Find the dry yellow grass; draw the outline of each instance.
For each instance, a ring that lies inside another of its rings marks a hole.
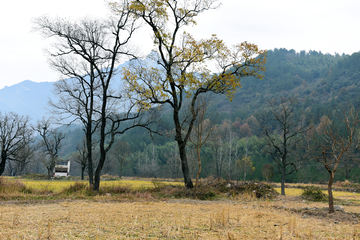
[[[309,207],[326,207],[327,203],[320,203],[304,202],[294,199],[301,194],[301,190],[294,188],[286,189],[287,197],[280,196],[276,201],[263,201],[255,200],[251,194],[237,195],[230,200],[218,201],[201,201],[185,199],[178,200],[174,199],[163,201],[144,201],[145,199],[152,200],[150,196],[134,202],[124,202],[129,200],[124,196],[97,195],[85,200],[62,201],[58,200],[52,202],[40,201],[36,204],[15,204],[11,202],[1,202],[0,207],[0,240],[5,239],[229,239],[360,239],[360,225],[347,222],[334,223],[334,220],[329,220],[307,217],[285,210],[286,208]],[[48,188],[59,191],[75,183],[70,181],[32,181],[26,180],[25,184],[30,187],[39,189]],[[110,185],[124,184],[135,188],[148,187],[154,187],[150,181],[134,181],[123,180],[119,181],[102,181],[103,186]],[[338,196],[350,199],[358,198],[359,194],[335,192]],[[345,206],[345,211],[360,213],[360,207],[352,206]],[[273,208],[278,205],[283,208]]]
[[[188,199],[182,202],[136,202],[132,203],[80,201],[62,202],[49,204],[23,205],[5,204],[0,206],[0,239],[281,239],[329,239],[358,239],[360,231],[359,226],[345,223],[335,224],[315,219],[303,218],[289,213],[283,210],[275,210],[264,202],[237,203],[195,202],[190,203]]]
[[[36,180],[20,179],[20,181],[24,183],[26,187],[27,187],[38,190],[47,190],[55,192],[59,192],[64,189],[69,187],[77,182],[89,183],[86,181],[71,181],[63,180],[65,181],[57,180],[52,181],[50,180]],[[130,186],[133,188],[145,188],[154,187],[154,185],[151,181],[135,180],[115,180],[113,181],[102,181],[100,182],[100,186]],[[181,184],[183,183],[175,182],[163,182],[161,183],[168,184]]]
[[[338,199],[345,200],[353,200],[360,201],[360,194],[358,193],[347,192],[337,191],[333,191],[333,196]],[[296,188],[286,188],[285,191],[286,196],[300,196],[302,193],[302,189]],[[279,188],[275,188],[276,191],[280,193],[281,193],[281,189]],[[323,189],[323,193],[327,194],[327,191]]]

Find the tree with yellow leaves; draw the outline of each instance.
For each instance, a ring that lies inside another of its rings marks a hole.
[[[236,45],[230,48],[214,34],[208,39],[197,40],[190,34],[180,29],[196,24],[195,18],[205,11],[219,7],[218,0],[132,0],[111,3],[112,9],[119,13],[130,9],[137,19],[142,20],[144,24],[152,30],[156,54],[152,54],[151,57],[155,64],[150,65],[140,61],[133,61],[131,65],[123,69],[123,76],[126,81],[132,97],[137,96],[142,105],[148,108],[165,104],[172,107],[175,130],[175,139],[178,144],[186,188],[194,188],[190,177],[185,149],[197,116],[195,106],[199,95],[209,92],[224,94],[231,100],[237,90],[241,86],[240,81],[242,77],[253,76],[260,79],[264,77],[260,72],[265,71],[266,51],[260,51],[256,45],[245,42]],[[184,103],[187,96],[192,114],[184,116]],[[217,70],[214,74],[208,66],[209,64],[216,65]]]

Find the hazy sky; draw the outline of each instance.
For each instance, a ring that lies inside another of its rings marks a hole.
[[[339,53],[351,54],[360,50],[360,0],[352,0],[254,0],[250,1],[240,0],[222,0],[222,6],[218,9],[209,11],[203,14],[197,19],[198,23],[193,29],[187,29],[198,38],[209,38],[213,33],[230,45],[246,41],[257,44],[262,49],[286,48],[298,51],[305,50],[315,50],[330,54]],[[2,1],[0,9],[1,34],[0,41],[0,89],[5,86],[9,86],[25,80],[31,80],[36,82],[55,81],[61,77],[49,67],[44,51],[50,42],[37,33],[31,31],[32,25],[32,19],[44,15],[66,17],[77,19],[87,16],[104,17],[108,14],[107,4],[102,0],[63,0],[59,1],[39,0],[19,0],[17,1]],[[145,54],[149,53],[152,47],[149,32],[144,30],[137,34],[136,42]]]

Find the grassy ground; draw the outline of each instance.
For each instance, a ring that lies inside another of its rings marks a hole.
[[[182,202],[109,202],[104,199],[96,201],[76,201],[28,205],[0,204],[0,239],[358,239],[360,231],[359,226],[348,223],[337,224],[313,218],[304,218],[298,215],[294,215],[284,210],[274,209],[271,204],[265,201],[239,202],[235,201],[229,202],[206,202],[198,201],[190,202],[186,201]]]
[[[360,201],[360,194],[358,193],[349,192],[337,191],[333,191],[333,194],[334,198],[344,200],[353,200]],[[288,196],[300,196],[302,193],[302,189],[296,188],[286,188],[285,190],[285,194]],[[276,191],[280,193],[281,193],[281,189],[279,188],[275,188]],[[328,194],[326,193],[328,192],[323,190],[323,193]]]
[[[48,190],[56,193],[61,191],[66,188],[70,187],[70,186],[75,184],[75,182],[80,182],[85,184],[89,184],[88,183],[87,181],[78,181],[56,180],[53,181],[49,180],[38,180],[24,179],[19,180],[26,185],[24,186],[37,190]],[[111,180],[107,181],[100,181],[101,187],[108,186],[125,186],[135,188],[150,188],[155,186],[152,182],[153,181],[135,180]],[[182,183],[176,182],[164,182],[164,184],[180,184]]]
[[[360,208],[359,204],[345,206],[345,213],[338,212],[333,215],[318,211],[313,215],[309,212],[293,211],[300,208],[322,208],[328,205],[323,202],[309,202],[300,198],[301,190],[294,188],[286,188],[287,196],[279,196],[272,200],[254,198],[255,194],[223,195],[213,201],[204,201],[187,198],[170,197],[177,194],[177,188],[165,188],[164,197],[156,197],[161,188],[162,184],[183,184],[181,183],[163,183],[137,180],[103,181],[101,193],[97,194],[86,192],[86,183],[66,181],[40,181],[8,179],[0,181],[0,197],[11,201],[0,201],[0,239],[179,239],[360,239],[360,225],[356,223]],[[340,198],[344,201],[356,201],[360,199],[360,195],[347,192],[334,192],[335,198]],[[355,217],[349,216],[345,219],[346,212],[353,212]],[[39,201],[35,201],[37,196],[42,196]],[[77,199],[74,195],[83,196]],[[17,199],[22,201],[13,201]]]

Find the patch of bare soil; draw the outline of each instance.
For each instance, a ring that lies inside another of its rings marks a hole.
[[[305,210],[296,210],[295,208],[294,212],[296,212],[302,216],[303,218],[312,217],[325,220],[338,224],[342,222],[347,222],[355,224],[359,223],[358,222],[359,214],[357,213],[346,212],[340,211],[334,211],[336,212],[330,214],[326,209]]]
[[[331,222],[335,224],[339,224],[343,222],[355,224],[359,222],[360,217],[360,213],[349,212],[345,211],[343,206],[338,206],[339,210],[337,210],[333,213],[329,213],[328,208],[328,203],[315,203],[306,201],[302,198],[298,196],[286,196],[278,195],[274,201],[273,208],[278,209],[282,209],[301,216],[303,218],[314,218],[326,221],[327,222]]]

